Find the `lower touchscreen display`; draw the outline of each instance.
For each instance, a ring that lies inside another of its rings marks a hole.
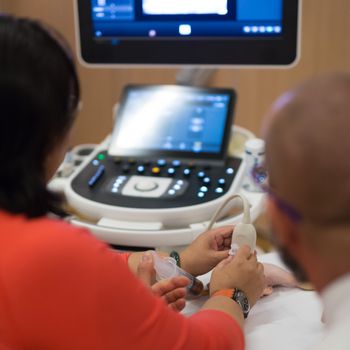
[[[206,89],[176,86],[130,86],[125,91],[117,116],[109,151],[110,155],[130,156],[145,155],[181,156],[185,157],[202,156],[212,158],[220,158],[224,155],[232,119],[232,108],[234,97],[233,91],[228,89]]]

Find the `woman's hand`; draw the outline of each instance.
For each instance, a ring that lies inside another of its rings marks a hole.
[[[183,276],[177,276],[167,280],[163,280],[154,284],[151,288],[154,294],[160,297],[173,309],[178,312],[182,311],[186,304],[185,295],[186,297],[186,291],[185,287],[189,284],[189,280]]]
[[[204,232],[193,241],[180,255],[181,267],[186,271],[195,276],[206,273],[215,267],[219,262],[228,257],[228,253],[230,248],[233,229],[232,226],[225,226]]]
[[[189,283],[189,281],[186,277],[182,276],[174,277],[170,279],[160,281],[155,283],[155,273],[153,259],[151,253],[145,252],[142,256],[140,261],[138,265],[137,272],[138,277],[143,281],[146,286],[150,287],[154,295],[161,297],[171,308],[178,312],[182,311],[184,308],[186,303],[185,299],[186,293],[186,287]]]

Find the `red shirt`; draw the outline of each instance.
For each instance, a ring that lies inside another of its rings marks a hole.
[[[115,253],[84,230],[76,228],[64,222],[46,218],[29,220],[22,216],[10,215],[0,212],[0,349],[90,350],[127,349],[134,350],[203,349],[244,349],[243,335],[237,323],[225,313],[213,310],[202,311],[188,318],[171,310],[160,298],[154,296],[130,271],[126,262],[128,256]]]

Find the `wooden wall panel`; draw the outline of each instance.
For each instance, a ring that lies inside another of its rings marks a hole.
[[[0,0],[0,12],[12,12],[13,10],[12,5],[13,3],[6,0]]]
[[[284,91],[305,79],[319,73],[333,71],[350,71],[350,22],[348,18],[350,11],[350,0],[303,0],[302,40],[301,60],[295,68],[278,70],[267,69],[263,70],[249,69],[222,69],[217,72],[212,82],[212,86],[235,87],[239,97],[235,123],[247,127],[258,134],[260,129],[262,117],[274,99]],[[84,106],[76,124],[75,143],[88,142],[98,142],[111,130],[112,122],[112,106],[118,99],[123,86],[128,83],[174,83],[176,70],[170,69],[93,69],[79,65],[79,70],[83,91],[83,100]],[[38,18],[47,22],[54,26],[65,35],[71,44],[75,47],[73,6],[72,0],[49,1],[45,0],[0,0],[8,11],[20,15]]]

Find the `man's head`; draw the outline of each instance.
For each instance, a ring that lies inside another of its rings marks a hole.
[[[348,269],[350,272],[350,262],[346,264],[350,250],[350,74],[333,74],[319,77],[311,80],[284,95],[273,105],[264,125],[264,136],[266,140],[266,163],[269,173],[270,186],[274,193],[300,214],[301,219],[297,222],[288,216],[274,200],[269,200],[269,212],[278,242],[290,257],[298,262],[315,284],[322,288],[327,281],[321,282],[316,270],[322,267],[326,275],[332,275],[328,279],[334,278]],[[326,273],[325,269],[333,271]]]

